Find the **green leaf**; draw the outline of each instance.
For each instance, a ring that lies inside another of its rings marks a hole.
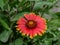
[[[52,20],[51,23],[52,25],[53,23],[53,27],[55,25],[56,26],[60,26],[60,20],[58,19],[54,19],[56,20]]]
[[[1,45],[2,45],[1,41],[0,44]]]
[[[59,15],[60,15],[60,12],[57,12],[54,14]]]
[[[24,12],[20,13],[15,16],[11,17],[11,21],[15,21],[19,19],[20,17],[24,16],[25,13],[29,13],[27,12]]]
[[[44,5],[52,6],[52,3],[50,2],[43,2],[45,1],[41,2],[35,3],[34,7],[35,11],[37,9],[43,8]]]
[[[0,18],[0,22],[4,28],[8,29],[9,31],[10,29],[8,25],[4,20]]]
[[[0,41],[4,42],[4,43],[8,41],[10,34],[11,36],[12,31],[10,29],[9,31],[5,30],[0,34]]]
[[[23,45],[23,40],[20,38],[19,38],[15,40],[14,44],[17,45]]]
[[[59,0],[46,0],[50,2],[55,2]]]
[[[60,20],[56,18],[57,19],[53,19],[50,21],[48,21],[47,26],[48,24],[48,29],[51,30],[56,30],[57,32],[56,28],[57,30],[59,26],[60,28]]]
[[[43,13],[45,14],[42,16],[46,19],[51,20],[52,16],[48,14]]]
[[[50,40],[45,40],[45,44],[43,45],[52,45],[52,41]]]
[[[0,7],[3,8],[3,7],[5,4],[4,5],[4,0],[0,0]]]
[[[40,0],[26,0],[29,1],[42,1]]]

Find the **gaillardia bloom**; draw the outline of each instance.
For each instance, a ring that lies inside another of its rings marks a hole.
[[[23,34],[21,35],[26,35],[30,37],[31,38],[36,37],[34,36],[40,35],[40,36],[45,32],[47,27],[46,26],[46,20],[38,15],[37,15],[33,13],[28,13],[30,14],[24,14],[24,17],[21,17],[17,22],[17,30],[18,30]]]

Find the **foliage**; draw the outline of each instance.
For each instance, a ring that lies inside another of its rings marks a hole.
[[[0,45],[60,45],[60,38],[59,40],[60,36],[60,12],[54,12],[51,10],[54,6],[55,7],[59,8],[55,5],[60,1],[58,0],[0,0]],[[16,21],[26,13],[31,13],[29,12],[33,12],[41,16],[47,20],[47,28],[48,26],[46,33],[42,36],[38,36],[33,39],[28,38],[30,37],[23,36],[17,31],[16,31],[15,27],[16,29],[15,25],[16,27]]]

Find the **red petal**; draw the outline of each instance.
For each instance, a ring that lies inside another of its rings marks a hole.
[[[39,28],[43,30],[47,29],[46,28],[46,25],[41,24],[37,24],[37,28]]]
[[[28,20],[35,20],[36,16],[35,14],[31,13],[29,14],[24,14],[25,18]]]
[[[20,18],[17,22],[17,24],[26,24],[27,21],[23,18]]]

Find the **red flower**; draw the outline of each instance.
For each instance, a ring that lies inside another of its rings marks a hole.
[[[31,14],[24,14],[24,17],[20,18],[17,22],[17,30],[18,30],[23,34],[21,35],[26,35],[30,37],[31,38],[36,37],[34,36],[40,35],[40,36],[45,32],[47,27],[46,28],[46,23],[45,19],[33,13],[29,13]]]

